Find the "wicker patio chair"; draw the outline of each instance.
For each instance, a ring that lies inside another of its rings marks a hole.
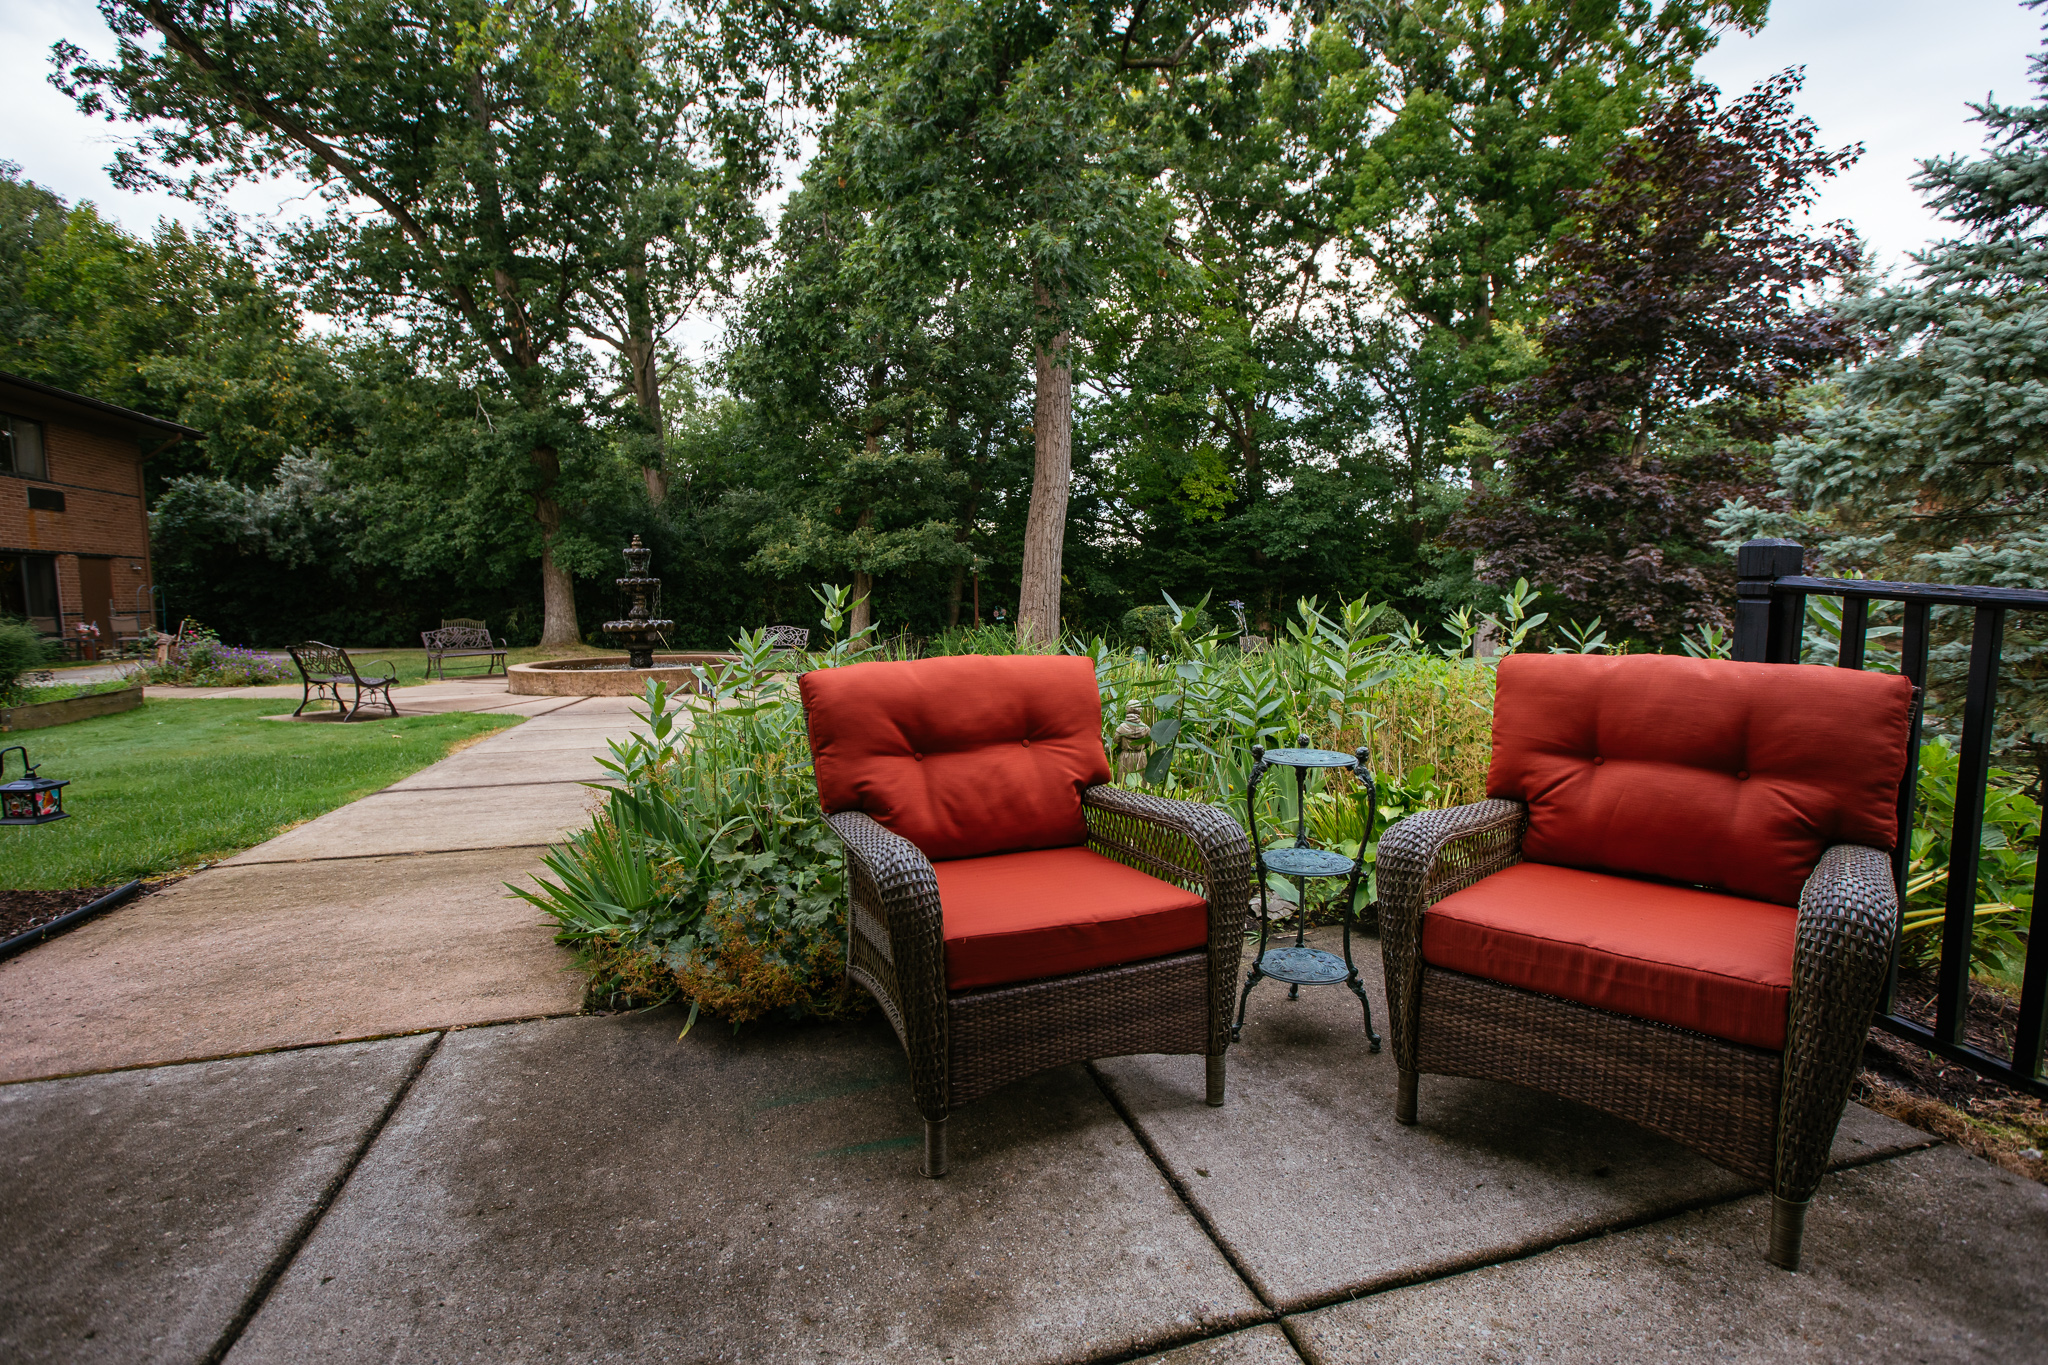
[[[1417,1122],[1419,1072],[1506,1080],[1570,1098],[1651,1128],[1772,1191],[1769,1260],[1797,1269],[1807,1204],[1823,1172],[1888,965],[1900,915],[1889,857],[1915,692],[1905,678],[1873,672],[1648,656],[1513,656],[1500,662],[1487,801],[1409,817],[1387,831],[1378,850],[1379,903],[1400,1123]]]
[[[947,1115],[1017,1078],[1074,1061],[1134,1053],[1201,1054],[1207,1057],[1207,1101],[1223,1103],[1230,1014],[1247,904],[1250,857],[1246,835],[1230,816],[1213,808],[1110,786],[1094,667],[1086,657],[959,657],[818,669],[800,679],[821,803],[849,856],[848,976],[878,1000],[908,1054],[912,1092],[925,1124],[924,1172],[936,1178],[947,1171]]]

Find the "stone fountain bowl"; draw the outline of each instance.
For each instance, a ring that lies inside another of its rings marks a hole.
[[[692,667],[702,665],[713,672],[739,656],[723,652],[656,653],[652,669],[630,669],[626,654],[543,661],[513,665],[508,670],[508,692],[521,695],[581,696],[638,696],[644,693],[649,680],[659,680],[676,692],[696,692],[697,686]]]

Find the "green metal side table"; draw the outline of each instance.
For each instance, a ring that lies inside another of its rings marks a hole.
[[[1240,1039],[1250,993],[1260,980],[1268,978],[1290,984],[1289,999],[1298,999],[1300,986],[1345,984],[1360,1001],[1371,1052],[1379,1053],[1382,1040],[1373,1028],[1370,1003],[1351,953],[1353,910],[1365,849],[1370,846],[1377,811],[1376,791],[1366,747],[1349,754],[1306,747],[1305,740],[1297,740],[1297,747],[1270,750],[1252,747],[1253,765],[1247,786],[1248,825],[1255,861],[1261,911],[1258,950],[1242,991],[1232,1039]],[[1311,847],[1306,834],[1306,784],[1310,771],[1348,769],[1366,791],[1366,826],[1358,857],[1347,859],[1337,852]],[[1296,774],[1297,826],[1294,845],[1264,849],[1257,824],[1256,794],[1260,780],[1272,767],[1292,768]],[[1340,913],[1343,931],[1343,957],[1305,945],[1310,880],[1345,878]],[[1269,949],[1268,873],[1278,874],[1294,880],[1297,897],[1295,943]]]

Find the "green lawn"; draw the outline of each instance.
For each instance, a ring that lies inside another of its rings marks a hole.
[[[42,777],[71,780],[64,793],[69,819],[42,826],[0,828],[0,887],[31,890],[99,886],[218,860],[436,762],[461,743],[517,722],[515,718],[464,713],[402,717],[352,723],[285,723],[260,719],[279,710],[276,700],[151,700],[136,711],[1,737],[0,742],[24,742]],[[8,756],[7,780],[19,777],[18,755]]]

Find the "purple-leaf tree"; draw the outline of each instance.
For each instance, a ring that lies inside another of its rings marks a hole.
[[[1687,85],[1651,111],[1645,127],[1615,150],[1601,183],[1575,196],[1575,221],[1550,247],[1556,278],[1538,334],[1544,367],[1520,381],[1478,395],[1495,425],[1504,468],[1475,490],[1448,536],[1477,555],[1480,578],[1504,584],[1523,578],[1634,636],[1666,642],[1690,627],[1725,625],[1733,591],[1732,562],[1710,542],[1709,518],[1725,500],[1769,486],[1768,445],[1799,425],[1792,392],[1854,350],[1852,331],[1818,305],[1821,291],[1857,268],[1860,245],[1844,223],[1808,230],[1803,219],[1820,183],[1852,163],[1861,148],[1819,149],[1814,125],[1791,107],[1803,76],[1795,69],[1772,78],[1723,110],[1712,85]]]

